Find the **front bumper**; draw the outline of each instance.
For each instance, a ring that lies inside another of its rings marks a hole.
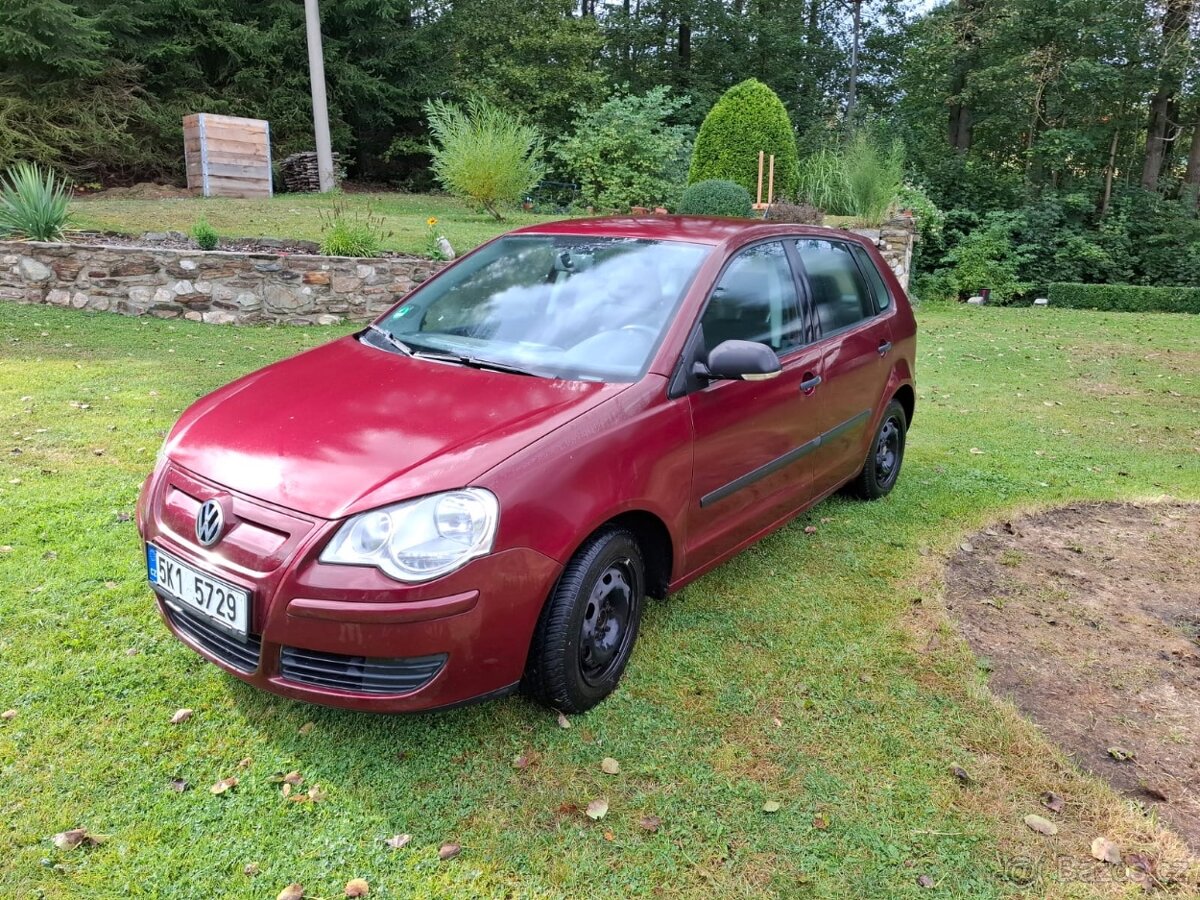
[[[250,634],[245,642],[172,605],[159,593],[157,606],[168,628],[185,644],[235,677],[276,694],[325,705],[377,712],[412,712],[451,706],[504,692],[520,682],[539,611],[562,570],[557,562],[529,548],[510,549],[477,559],[455,572],[422,585],[401,585],[372,568],[320,564],[316,555],[339,523],[306,519],[283,544],[294,544],[274,568],[240,553],[239,540],[251,547],[258,541],[253,522],[270,519],[276,531],[289,511],[266,508],[253,499],[234,495],[187,472],[169,470],[150,480],[138,511],[141,536],[199,569],[253,592]],[[189,508],[219,494],[229,501],[234,521],[247,523],[241,538],[231,526],[227,551],[220,542],[208,550],[191,541],[184,526]]]

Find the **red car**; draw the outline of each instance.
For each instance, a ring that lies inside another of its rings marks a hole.
[[[526,228],[497,238],[448,267],[362,331],[249,374],[196,402],[173,428],[139,499],[137,518],[153,589],[167,626],[195,651],[250,684],[290,697],[362,710],[415,712],[498,696],[519,688],[562,712],[586,711],[613,691],[631,655],[645,599],[677,590],[841,487],[867,499],[884,496],[897,482],[914,405],[915,321],[906,295],[871,242],[848,232],[813,227],[681,217],[576,219]]]

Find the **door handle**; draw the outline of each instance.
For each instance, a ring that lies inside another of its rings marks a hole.
[[[822,384],[822,376],[806,373],[805,379],[800,382],[800,389],[806,394],[812,393],[818,385]]]
[[[881,357],[885,356],[892,348],[893,345],[891,341],[884,340],[877,347],[878,352]]]

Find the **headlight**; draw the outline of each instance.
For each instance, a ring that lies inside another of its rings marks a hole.
[[[321,554],[320,562],[334,564],[375,566],[391,577],[406,582],[426,581],[457,569],[472,559],[489,553],[492,549],[498,520],[498,503],[494,495],[483,489],[467,488],[409,501],[357,515],[342,525]]]

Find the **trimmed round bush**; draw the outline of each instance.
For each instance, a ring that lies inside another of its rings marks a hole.
[[[729,89],[710,110],[703,122],[696,140],[688,178],[689,184],[711,179],[725,179],[739,184],[753,195],[757,189],[758,153],[775,154],[775,197],[794,196],[799,184],[799,164],[796,140],[786,108],[771,88],[752,77]],[[768,189],[768,162],[764,158],[763,199],[765,203]]]
[[[709,179],[690,185],[683,193],[678,210],[679,214],[688,215],[736,217],[748,218],[753,214],[751,194],[742,186],[729,180]]]

